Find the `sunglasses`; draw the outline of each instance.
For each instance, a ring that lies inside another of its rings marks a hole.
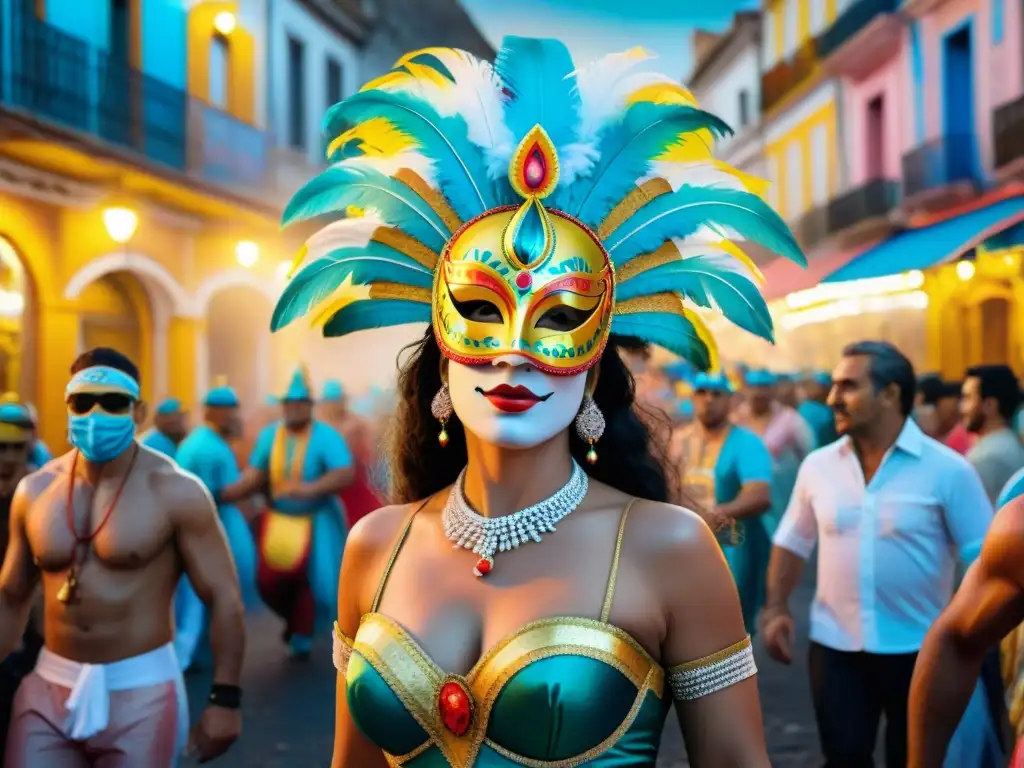
[[[0,455],[17,454],[28,451],[29,447],[29,442],[2,442],[0,445]]]
[[[131,408],[134,402],[132,398],[126,395],[118,393],[78,393],[68,397],[67,404],[70,411],[77,415],[85,415],[97,407],[109,414],[117,415],[127,413]]]

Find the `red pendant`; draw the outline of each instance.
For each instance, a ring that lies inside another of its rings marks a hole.
[[[468,731],[472,720],[473,710],[472,700],[469,692],[461,681],[452,679],[442,685],[438,699],[439,712],[444,726],[452,733],[457,736],[462,736]]]
[[[474,568],[474,574],[478,577],[482,577],[488,574],[493,568],[494,562],[492,557],[482,557],[477,562]]]

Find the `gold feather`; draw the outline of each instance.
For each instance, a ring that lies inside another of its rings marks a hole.
[[[359,142],[358,146],[365,156],[390,157],[402,152],[419,146],[409,135],[398,129],[387,119],[378,117],[367,120],[346,131],[330,142],[325,155],[329,158],[335,150],[351,142]]]
[[[672,191],[671,186],[662,178],[653,178],[636,187],[618,203],[599,225],[596,232],[599,238],[603,241],[637,211],[657,197]]]

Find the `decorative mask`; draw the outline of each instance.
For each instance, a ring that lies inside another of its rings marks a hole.
[[[125,451],[134,440],[136,427],[133,411],[140,395],[138,382],[120,370],[104,366],[96,366],[81,370],[73,376],[66,389],[65,396],[68,409],[68,440],[89,461],[99,463],[111,461]]]

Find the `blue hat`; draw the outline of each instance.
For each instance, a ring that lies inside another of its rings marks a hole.
[[[30,440],[34,424],[31,414],[24,405],[14,402],[6,402],[0,405],[0,443],[24,443]]]
[[[155,412],[158,415],[164,415],[179,414],[183,411],[179,400],[175,398],[168,398],[164,400],[156,407]]]
[[[300,365],[293,374],[288,387],[281,401],[312,401],[312,389],[308,374],[304,366]]]
[[[694,410],[692,401],[688,398],[682,398],[677,404],[675,408],[675,416],[678,418],[683,418],[688,419],[693,417]]]
[[[832,381],[832,377],[830,372],[819,370],[811,373],[809,377],[811,381],[812,381],[823,386],[831,386]]]
[[[206,407],[221,407],[230,408],[239,406],[239,401],[236,392],[230,387],[225,385],[213,388],[207,394],[203,402]]]
[[[775,374],[765,369],[750,369],[745,376],[745,382],[747,386],[758,387],[765,387],[774,385],[777,381]]]
[[[280,405],[280,399],[276,396],[272,394],[268,394],[265,398],[265,405],[273,407]]]
[[[697,373],[693,380],[693,386],[694,390],[704,390],[727,393],[732,393],[732,388],[729,379],[724,373],[702,373]]]
[[[331,378],[324,383],[322,394],[322,401],[327,402],[338,402],[344,400],[344,390],[340,381]]]

